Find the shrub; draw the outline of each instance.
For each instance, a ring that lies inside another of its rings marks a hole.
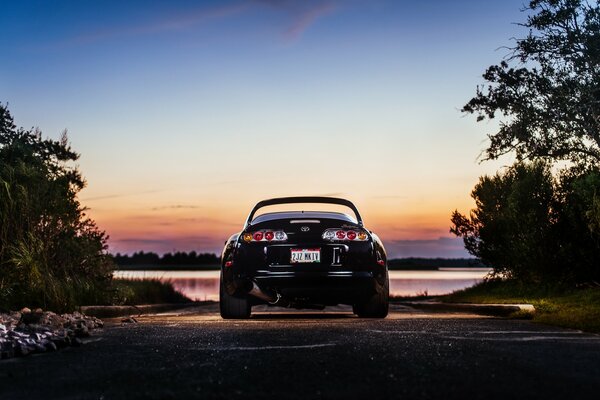
[[[77,168],[71,165],[79,156],[69,146],[65,132],[59,140],[43,139],[39,130],[17,129],[7,108],[0,103],[0,308],[13,308],[25,305],[52,308],[58,311],[68,310],[86,300],[90,301],[108,294],[113,264],[106,251],[106,236],[85,213],[77,198],[77,194],[86,184]]]

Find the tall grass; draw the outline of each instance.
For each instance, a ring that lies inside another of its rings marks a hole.
[[[526,303],[534,305],[536,311],[533,315],[533,320],[537,322],[600,333],[600,287],[592,285],[580,287],[546,284],[529,284],[513,280],[490,280],[443,297],[441,299],[448,302],[485,303]]]
[[[170,282],[163,282],[157,279],[147,279],[143,280],[127,279],[115,279],[112,286],[114,291],[113,304],[131,305],[148,304],[173,303],[187,303],[193,301],[175,289]]]

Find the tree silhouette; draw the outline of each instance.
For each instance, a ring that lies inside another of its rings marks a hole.
[[[583,0],[532,0],[526,10],[532,13],[522,25],[530,31],[526,37],[518,39],[505,60],[488,68],[483,76],[488,83],[477,88],[477,94],[463,107],[462,112],[476,114],[478,121],[502,117],[498,131],[488,135],[490,143],[485,153],[484,159],[494,159],[504,154],[515,152],[518,159],[536,159],[569,160],[579,164],[600,163],[600,8],[597,3]]]

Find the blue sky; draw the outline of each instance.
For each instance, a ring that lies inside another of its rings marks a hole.
[[[79,165],[89,184],[80,197],[100,226],[111,235],[111,250],[129,252],[139,249],[159,251],[182,250],[217,251],[224,237],[236,230],[255,201],[280,195],[335,194],[353,199],[365,215],[365,222],[381,235],[393,256],[466,256],[460,242],[448,233],[450,213],[456,208],[466,212],[472,205],[469,194],[479,175],[494,172],[509,161],[479,163],[477,158],[494,123],[476,124],[474,118],[461,115],[459,109],[472,96],[485,68],[505,57],[510,38],[524,33],[513,23],[523,21],[522,1],[440,1],[418,2],[392,1],[156,1],[41,1],[3,2],[0,18],[0,101],[7,103],[19,126],[39,126],[45,134],[56,138],[65,127],[75,149],[82,154]]]

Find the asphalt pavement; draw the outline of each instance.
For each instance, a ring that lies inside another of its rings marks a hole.
[[[390,316],[384,320],[358,319],[344,306],[317,312],[258,308],[252,319],[245,321],[222,321],[218,315],[215,304],[174,313],[140,317],[137,324],[122,324],[117,320],[109,321],[106,328],[89,339],[82,347],[65,349],[55,353],[0,361],[0,399],[255,399],[377,399],[381,398],[424,399],[565,399],[597,398],[600,391],[600,336],[536,324],[529,321],[496,318],[467,314],[435,313],[420,311],[401,305],[393,305]]]

